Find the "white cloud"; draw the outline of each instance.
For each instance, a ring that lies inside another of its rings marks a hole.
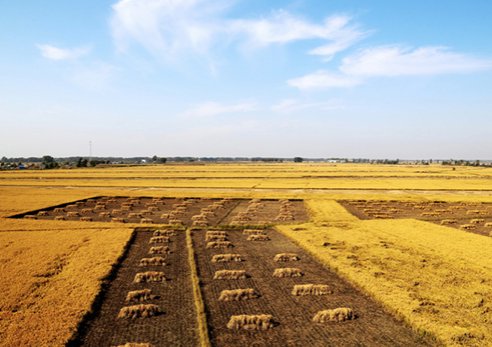
[[[362,79],[355,77],[339,73],[335,73],[322,70],[316,72],[299,78],[292,79],[287,81],[289,85],[296,87],[300,89],[308,89],[331,88],[335,87],[350,88],[363,83]]]
[[[453,73],[470,72],[492,67],[492,60],[487,60],[479,59],[463,54],[451,52],[448,48],[442,47],[422,47],[412,50],[411,48],[399,46],[382,46],[363,50],[355,55],[343,59],[340,71],[348,75],[364,77],[371,76],[387,76],[389,77],[407,75],[430,75],[448,73]]]
[[[113,5],[114,12],[110,22],[114,39],[119,50],[126,51],[132,43],[138,43],[151,53],[169,60],[176,59],[184,54],[197,54],[208,57],[212,48],[216,45],[226,45],[238,40],[244,40],[249,48],[260,48],[275,44],[285,44],[299,40],[322,39],[330,42],[311,51],[310,54],[324,55],[328,61],[337,52],[345,49],[368,34],[360,31],[353,25],[348,25],[353,18],[343,15],[337,15],[326,18],[323,24],[314,24],[282,10],[273,12],[269,17],[260,19],[226,19],[223,12],[237,1],[212,0],[122,0]]]
[[[70,49],[66,49],[60,48],[45,44],[41,45],[39,44],[35,46],[37,46],[41,51],[42,56],[49,59],[56,60],[74,60],[84,55],[88,54],[91,50],[91,48],[87,46],[79,48]]]
[[[245,103],[234,105],[223,105],[219,103],[213,102],[206,102],[192,109],[185,112],[183,116],[194,117],[208,117],[224,113],[230,113],[252,111],[257,109],[254,103]]]
[[[419,75],[432,75],[450,73],[463,73],[492,68],[492,60],[480,59],[464,54],[452,52],[444,47],[420,47],[416,49],[399,46],[380,46],[363,50],[342,60],[342,64],[336,72],[322,70],[299,78],[288,80],[287,83],[300,89],[306,89],[340,87],[352,87],[364,83],[365,79],[378,76],[389,77]]]
[[[316,108],[324,110],[328,110],[341,109],[345,108],[344,106],[336,105],[331,102],[303,102],[299,100],[295,99],[283,99],[280,103],[272,106],[271,109],[274,111],[284,113],[290,113],[309,108]]]

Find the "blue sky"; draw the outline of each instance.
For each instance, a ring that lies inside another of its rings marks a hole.
[[[492,159],[492,2],[443,0],[423,1],[349,1],[309,0],[287,1],[164,0],[80,1],[18,1],[3,2],[0,6],[0,126],[0,156],[83,156],[89,154],[89,140],[93,156],[229,156],[391,158]]]

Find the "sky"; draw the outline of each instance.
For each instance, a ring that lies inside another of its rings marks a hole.
[[[17,0],[0,3],[0,157],[55,156],[120,156],[265,157],[431,159],[492,159],[492,1],[488,0],[370,0],[121,0],[47,1]]]

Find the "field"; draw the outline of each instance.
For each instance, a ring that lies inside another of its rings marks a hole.
[[[486,223],[492,222],[492,214],[486,214],[492,202],[492,168],[387,165],[321,164],[303,163],[298,165],[286,164],[171,165],[40,171],[0,172],[0,260],[2,297],[0,301],[0,346],[114,346],[128,342],[151,342],[155,345],[248,345],[265,346],[288,345],[323,345],[323,341],[337,341],[337,345],[356,346],[415,345],[488,346],[492,344],[491,260],[492,243]],[[162,308],[162,312],[152,318],[117,319],[128,292],[144,286],[131,283],[140,270],[139,262],[149,250],[153,230],[169,226],[170,219],[162,219],[162,215],[176,210],[176,206],[195,199],[180,218],[183,225],[170,244],[169,266],[149,267],[148,271],[162,271],[169,279],[162,284],[148,283],[158,297],[148,301]],[[110,218],[91,212],[91,222],[81,221],[83,206],[76,207],[81,216],[56,220],[55,209],[90,199],[117,200],[115,205],[108,204],[103,212],[110,212]],[[239,314],[272,314],[275,324],[266,331],[231,330],[226,328],[230,316]],[[112,213],[130,198],[141,201],[131,213],[141,213],[157,200],[164,201],[150,217],[151,225],[143,226],[144,216],[111,223]],[[294,266],[306,275],[298,278],[274,278],[273,271],[293,264],[278,264],[271,259],[278,253],[297,253],[300,259]],[[351,307],[357,318],[339,323],[312,323],[317,310]],[[207,230],[219,227],[234,245],[231,251],[206,248],[205,237]],[[326,284],[334,293],[320,296],[292,296],[292,285],[309,283]],[[252,288],[261,296],[251,300],[227,302],[217,301],[222,290]],[[249,278],[236,280],[212,280],[215,270],[244,268]],[[193,226],[193,217],[220,200],[225,206],[210,215],[206,227]],[[270,241],[247,241],[241,230],[252,227],[266,229]],[[242,253],[246,261],[235,263],[211,263],[211,256],[220,253]],[[264,205],[248,220],[238,220],[255,202]],[[292,219],[277,219],[285,202],[290,205]],[[185,229],[191,227],[192,245],[185,240]],[[36,220],[24,219],[23,215],[35,215]],[[457,223],[441,225],[443,220],[453,220]],[[47,210],[47,217],[37,214]],[[476,228],[459,228],[469,224]]]

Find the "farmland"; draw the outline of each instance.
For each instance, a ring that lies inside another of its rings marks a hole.
[[[0,309],[0,346],[78,346],[114,346],[128,342],[148,342],[158,344],[223,346],[255,343],[259,346],[292,345],[300,344],[316,346],[319,341],[334,341],[341,345],[408,345],[489,346],[492,342],[490,295],[492,291],[490,255],[492,243],[486,223],[492,222],[492,214],[486,213],[492,202],[492,169],[465,167],[364,165],[303,163],[298,165],[289,164],[167,165],[44,171],[0,172],[0,266],[2,270]],[[165,255],[167,266],[150,266],[144,270],[163,272],[167,280],[161,284],[133,284],[136,274],[144,272],[139,262],[148,255],[154,230],[169,227],[170,219],[161,216],[177,210],[185,201],[189,201],[175,235],[170,238],[171,253]],[[151,318],[117,319],[121,309],[130,306],[125,300],[129,291],[149,288],[158,297],[147,303],[159,306],[162,312]],[[272,315],[274,325],[265,331],[230,330],[226,327],[232,315]],[[338,323],[312,323],[312,319],[318,311],[346,307],[352,309],[356,319]],[[85,205],[72,211],[81,215],[73,218],[54,210],[90,200],[107,202],[104,211],[92,211],[90,222],[80,220]],[[310,284],[327,285],[332,294],[318,296],[292,296],[293,285]],[[217,300],[223,290],[254,289],[259,297],[238,302]],[[229,249],[208,249],[205,235],[211,230],[223,231],[233,247]],[[219,270],[245,270],[247,278],[234,280],[213,280]],[[303,277],[273,278],[274,269],[292,267],[301,269]],[[242,230],[253,227],[264,231],[269,241],[248,241]],[[227,253],[244,255],[244,262],[213,263],[212,256]],[[220,202],[224,205],[209,215],[206,226],[193,225],[195,217]],[[139,201],[125,215],[105,217],[99,214],[121,209],[128,200]],[[294,264],[273,262],[275,254],[294,253],[301,259]],[[139,213],[157,206],[155,213],[127,219],[128,213]],[[286,204],[290,206],[287,220],[277,219]],[[201,306],[205,314],[197,321],[196,307]],[[185,238],[186,228],[191,236],[191,249]],[[441,225],[442,220],[455,219],[456,223]],[[151,225],[144,225],[142,219],[152,219]],[[197,300],[195,287],[198,282],[200,295]],[[466,224],[476,225],[470,229],[459,228]],[[23,215],[34,215],[36,219],[24,219]],[[111,222],[111,218],[122,218],[123,222]],[[189,249],[195,257],[190,263]],[[199,279],[193,283],[194,270]]]

